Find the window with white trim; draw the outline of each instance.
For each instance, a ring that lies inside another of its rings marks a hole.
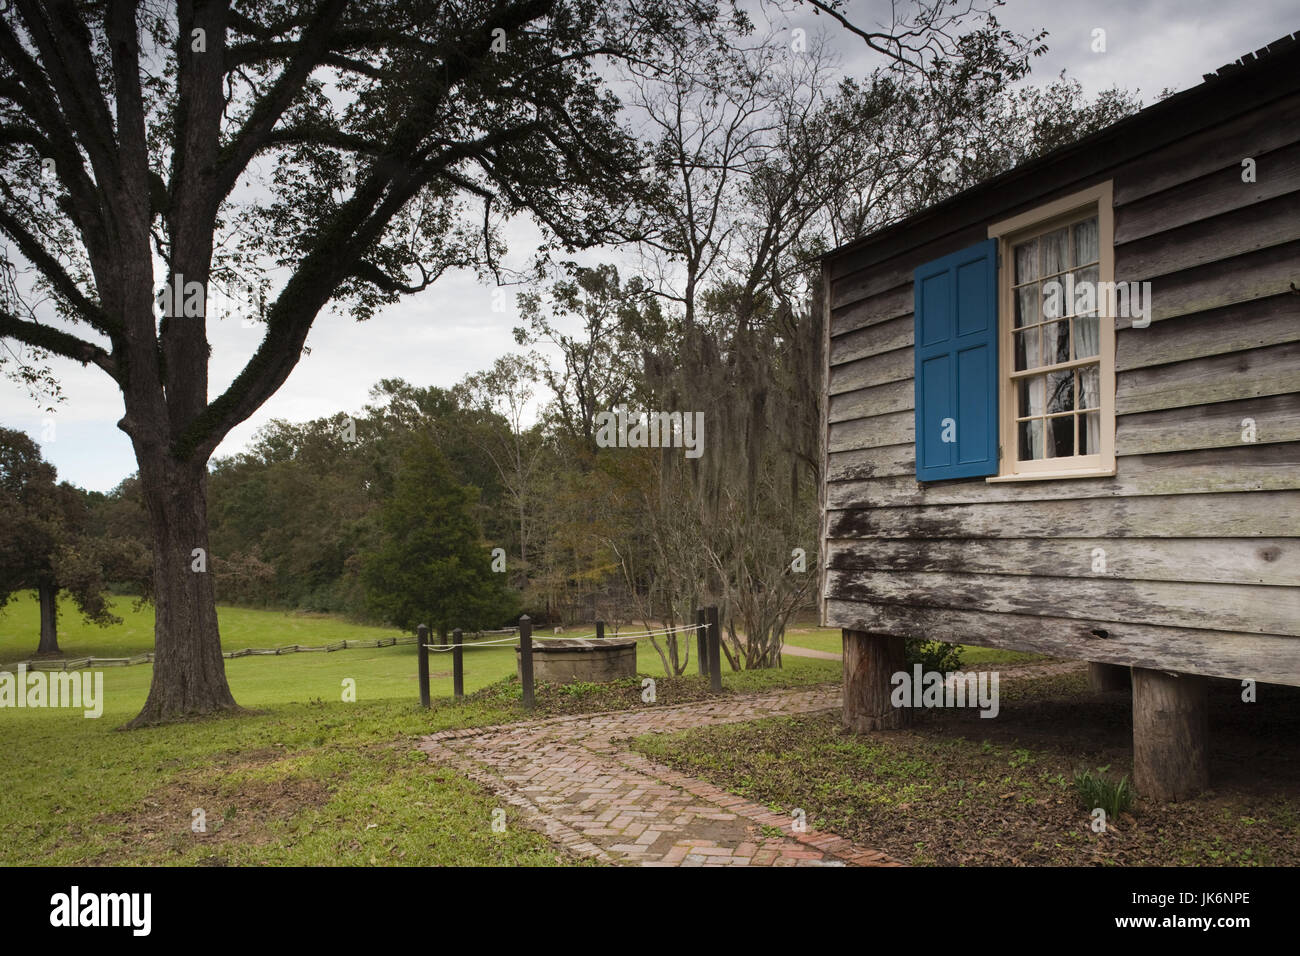
[[[1000,464],[998,474],[989,481],[1114,474],[1114,316],[1108,305],[1113,298],[1113,225],[1110,182],[989,227],[989,236],[999,241]]]

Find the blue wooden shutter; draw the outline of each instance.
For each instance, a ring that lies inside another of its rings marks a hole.
[[[915,321],[915,416],[917,481],[930,481],[997,474],[998,466],[997,240],[990,239],[921,266],[914,273]]]

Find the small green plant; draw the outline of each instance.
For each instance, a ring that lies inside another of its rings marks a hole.
[[[1085,770],[1075,774],[1075,788],[1083,808],[1089,810],[1100,808],[1106,812],[1108,818],[1113,818],[1130,809],[1133,803],[1134,793],[1126,775],[1117,782],[1104,775],[1108,767],[1104,767],[1095,772]]]
[[[939,641],[927,641],[920,639],[906,639],[905,644],[906,661],[909,667],[917,663],[921,664],[924,672],[938,672],[946,674],[960,669],[963,646],[959,644],[950,644]]]

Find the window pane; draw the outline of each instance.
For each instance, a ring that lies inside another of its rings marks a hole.
[[[1018,285],[1038,277],[1038,244],[1036,239],[1015,245],[1015,273],[1014,284]]]
[[[1041,329],[1037,328],[1033,328],[1014,333],[1015,345],[1015,369],[1019,371],[1039,367],[1039,342]]]
[[[1080,454],[1100,454],[1100,412],[1091,412],[1079,416],[1079,440]]]
[[[1077,408],[1099,408],[1099,398],[1100,394],[1099,377],[1100,366],[1094,365],[1077,369],[1078,379],[1079,401]]]
[[[1073,225],[1073,267],[1098,262],[1098,220],[1094,218]]]
[[[1030,379],[1020,381],[1017,386],[1019,394],[1017,417],[1026,417],[1042,415],[1044,411],[1045,399],[1045,379],[1039,375]]]
[[[1097,291],[1097,283],[1099,276],[1098,267],[1094,265],[1082,268],[1074,271],[1074,282],[1075,286],[1073,300],[1070,304],[1070,314],[1089,314],[1094,313],[1098,310]]]
[[[1068,362],[1070,359],[1069,320],[1047,324],[1042,327],[1043,343],[1043,364],[1047,365]]]
[[[1071,457],[1075,454],[1074,445],[1075,415],[1046,419],[1048,439],[1047,457]]]
[[[1015,316],[1015,327],[1019,328],[1025,325],[1038,323],[1041,319],[1039,310],[1040,306],[1039,287],[1038,283],[1032,283],[1027,286],[1015,290],[1016,303]]]
[[[1043,420],[1036,419],[1018,424],[1019,444],[1019,460],[1036,460],[1044,457],[1042,440],[1043,432]]]
[[[1047,373],[1046,380],[1047,414],[1074,410],[1074,374],[1071,369]]]
[[[1069,232],[1067,228],[1063,228],[1042,236],[1039,240],[1042,247],[1042,275],[1047,276],[1065,271],[1069,264]]]
[[[1073,320],[1074,350],[1074,358],[1078,359],[1097,356],[1099,352],[1099,321],[1097,317],[1078,317]]]

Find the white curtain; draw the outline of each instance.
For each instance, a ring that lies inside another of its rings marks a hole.
[[[1083,367],[1079,371],[1079,407],[1088,408],[1099,408],[1099,380],[1100,366]],[[1081,355],[1098,355],[1100,350],[1099,333],[1100,326],[1097,320],[1090,321],[1075,319],[1076,350]],[[1080,449],[1079,454],[1099,452],[1100,426],[1100,414],[1085,415],[1086,450]]]

